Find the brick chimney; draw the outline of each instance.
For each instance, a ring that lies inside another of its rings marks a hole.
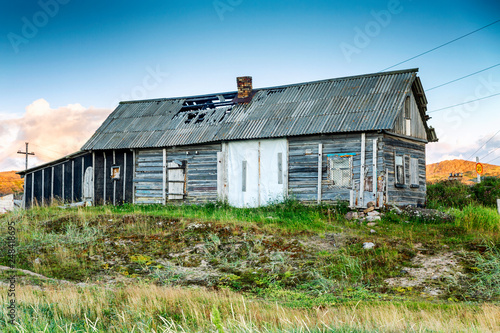
[[[251,93],[253,88],[252,85],[252,77],[250,76],[245,76],[243,77],[237,77],[238,97],[239,98],[243,99],[249,97]]]

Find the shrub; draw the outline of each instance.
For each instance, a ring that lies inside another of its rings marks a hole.
[[[468,205],[474,203],[474,199],[471,194],[470,187],[458,181],[452,181],[446,180],[433,184],[429,184],[427,187],[427,207],[436,209],[444,207],[455,208],[460,208]]]
[[[470,189],[474,199],[479,203],[485,206],[496,207],[496,200],[500,198],[500,178],[494,177],[484,177],[480,184],[476,184]]]

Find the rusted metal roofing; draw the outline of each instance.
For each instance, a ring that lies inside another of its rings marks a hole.
[[[175,146],[234,140],[285,137],[312,134],[321,134],[392,129],[399,110],[417,78],[417,69],[404,70],[355,76],[270,88],[256,89],[251,102],[244,104],[231,103],[231,99],[235,97],[236,92],[201,96],[128,102],[121,102],[81,150],[96,150],[130,148],[146,148]]]

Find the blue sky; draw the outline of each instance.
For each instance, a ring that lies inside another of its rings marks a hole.
[[[184,96],[235,90],[235,77],[245,75],[253,76],[255,88],[376,72],[500,19],[500,3],[496,1],[322,1],[262,1],[258,0],[172,1],[19,0],[0,2],[0,170],[23,168],[23,158],[14,152],[24,148],[23,141],[29,140],[38,154],[33,163],[40,163],[77,150],[120,100]],[[500,95],[474,103],[433,113],[430,124],[436,128],[441,143],[428,145],[428,163],[451,158],[467,158],[500,129],[499,113]],[[419,74],[425,89],[500,63],[500,22],[476,33],[392,69],[420,68]],[[429,111],[500,93],[500,65],[477,75],[427,92]],[[500,133],[478,152],[479,157],[490,153],[485,162],[500,155],[500,138]],[[57,124],[67,121],[65,114],[73,120],[74,127]]]

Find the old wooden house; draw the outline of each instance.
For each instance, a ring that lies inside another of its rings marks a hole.
[[[364,207],[372,200],[378,207],[388,202],[399,205],[424,203],[426,194],[425,153],[426,144],[437,140],[435,131],[427,125],[426,97],[416,69],[408,69],[253,90],[251,77],[237,78],[237,91],[187,97],[121,102],[78,153],[19,173],[25,177],[25,205],[47,204],[57,199],[67,202],[85,201],[100,204],[187,202],[191,203],[224,200],[237,207],[253,207],[283,200],[286,196],[309,202],[348,200],[351,206]]]

